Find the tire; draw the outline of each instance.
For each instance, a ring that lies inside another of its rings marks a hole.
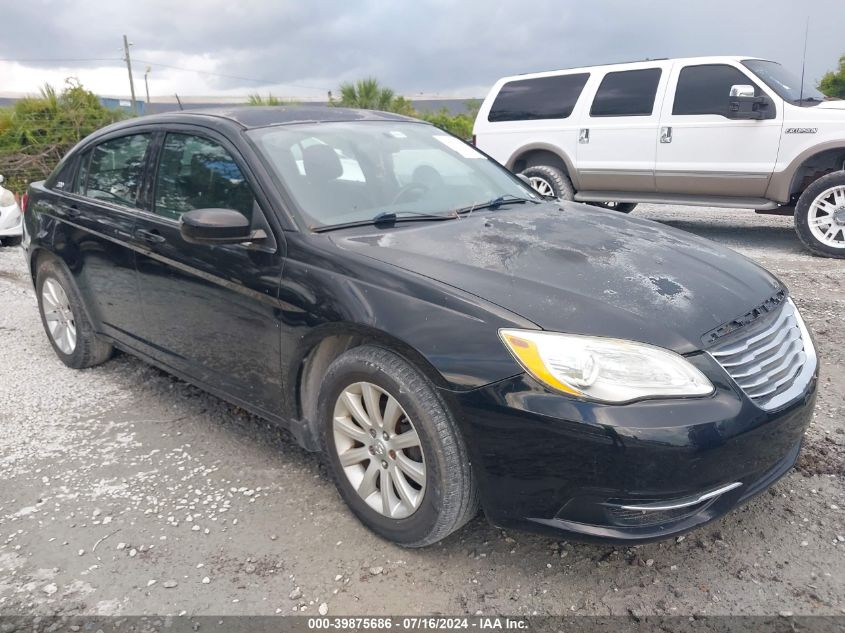
[[[59,262],[53,259],[49,259],[39,265],[36,278],[36,291],[42,324],[52,347],[61,361],[69,367],[76,369],[88,368],[103,363],[111,357],[113,352],[112,346],[98,337],[89,321],[77,288],[66,271]],[[61,326],[65,325],[65,331],[72,328],[75,335],[71,346],[69,336],[56,336],[48,323],[48,317],[53,324],[59,319],[57,332],[61,332]]]
[[[574,200],[574,188],[571,181],[566,173],[562,170],[556,167],[541,165],[526,168],[521,174],[530,180],[533,187],[542,195],[564,200]]]
[[[19,246],[22,242],[22,236],[14,236],[12,237],[8,237],[0,238],[0,244],[5,247],[14,247]]]
[[[362,523],[378,535],[399,545],[414,548],[433,544],[460,528],[477,514],[479,506],[477,488],[465,446],[452,414],[429,380],[405,360],[387,349],[366,345],[349,350],[337,358],[328,369],[320,390],[318,411],[322,449],[330,472],[342,498]],[[355,402],[369,417],[367,402],[378,402],[378,416],[385,417],[392,399],[401,409],[394,425],[377,426],[374,437],[352,412],[359,410],[344,403]],[[416,432],[417,445],[407,449],[392,450],[397,437],[412,437],[408,430]],[[423,476],[418,482],[404,474],[409,463],[422,467]],[[389,481],[389,496],[397,505],[384,505],[383,481]],[[345,466],[341,465],[341,454],[348,458],[351,451],[360,451]],[[402,488],[408,491],[403,498],[399,493],[399,475],[405,483]],[[375,396],[375,400],[366,400],[364,384]],[[389,506],[394,515],[384,512]]]
[[[589,202],[590,205],[627,214],[634,210],[638,203],[610,202]]]
[[[845,258],[845,170],[828,174],[814,181],[801,195],[795,208],[795,226],[797,234],[807,249],[817,255],[834,258]],[[822,222],[814,227],[810,225],[820,220]],[[833,233],[829,238],[824,233]],[[828,223],[823,221],[829,218]]]

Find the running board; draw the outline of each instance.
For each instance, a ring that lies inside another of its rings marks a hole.
[[[705,206],[729,208],[745,208],[759,210],[771,210],[779,207],[781,204],[764,198],[738,197],[719,197],[699,195],[631,192],[578,191],[573,198],[580,202],[622,202],[652,204],[673,204],[697,206]]]

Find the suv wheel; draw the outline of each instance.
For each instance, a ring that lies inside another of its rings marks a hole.
[[[610,202],[589,202],[590,205],[627,214],[634,210],[638,203]]]
[[[44,262],[39,266],[36,279],[36,288],[39,311],[43,325],[53,349],[64,364],[72,368],[79,369],[90,367],[103,363],[111,357],[113,350],[111,345],[97,337],[86,315],[79,295],[67,272],[57,261],[51,259]]]
[[[574,188],[567,174],[559,168],[550,166],[540,165],[536,165],[528,168],[521,172],[529,181],[534,189],[543,196],[556,198],[566,200],[574,200]]]
[[[801,194],[795,209],[795,226],[799,237],[808,249],[818,255],[837,258],[845,258],[845,171],[837,171],[817,179]]]
[[[335,482],[343,499],[361,521],[380,536],[407,547],[422,547],[442,539],[468,522],[478,511],[477,491],[464,444],[451,413],[429,380],[399,356],[383,348],[363,346],[348,351],[335,360],[329,368],[319,394],[322,447]]]
[[[19,246],[22,242],[22,236],[14,236],[10,237],[0,238],[0,245],[7,247],[14,247]]]

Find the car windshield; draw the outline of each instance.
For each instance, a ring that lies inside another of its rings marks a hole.
[[[398,217],[407,216],[454,214],[455,210],[485,204],[499,197],[541,199],[534,191],[495,162],[460,140],[428,124],[411,122],[360,121],[286,125],[253,130],[249,133],[303,213],[310,229],[371,220],[380,214],[394,214]]]
[[[803,100],[802,95],[801,78],[794,75],[780,64],[775,62],[764,60],[746,60],[742,63],[783,99],[797,105],[814,105],[824,100],[824,95],[814,88],[811,81],[805,80],[803,88]]]

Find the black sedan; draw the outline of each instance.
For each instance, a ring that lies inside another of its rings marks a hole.
[[[30,186],[24,242],[46,334],[60,359],[73,369],[96,366],[120,348],[289,429],[305,448],[323,452],[342,497],[364,524],[388,539],[410,547],[435,543],[466,523],[482,507],[491,522],[587,540],[641,541],[675,535],[719,516],[772,484],[794,465],[813,407],[818,363],[810,335],[787,291],[774,276],[737,254],[679,231],[593,207],[545,199],[477,149],[426,123],[390,114],[338,108],[243,108],[143,117],[105,128],[78,144],[47,180]]]

